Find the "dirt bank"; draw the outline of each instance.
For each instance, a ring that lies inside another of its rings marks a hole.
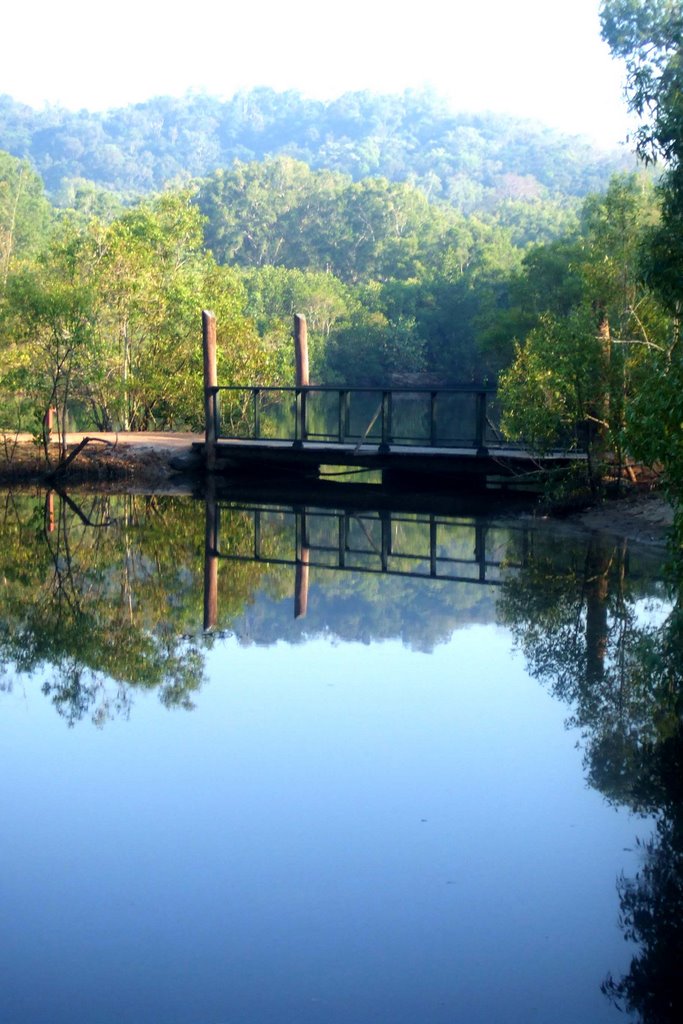
[[[168,483],[172,475],[170,460],[174,457],[191,453],[194,441],[203,441],[203,435],[187,433],[149,432],[144,434],[126,433],[66,434],[68,452],[74,452],[82,445],[63,478],[64,485],[95,483],[146,486],[153,490]],[[41,447],[37,446],[28,434],[0,435],[0,483],[6,486],[29,483],[49,483],[53,478],[54,470],[46,461]],[[52,464],[56,464],[58,456],[57,446],[53,445],[50,450]]]
[[[569,517],[572,522],[588,530],[612,533],[649,546],[666,547],[669,538],[674,516],[674,510],[670,503],[658,491],[642,492],[635,491],[618,498],[611,499]]]

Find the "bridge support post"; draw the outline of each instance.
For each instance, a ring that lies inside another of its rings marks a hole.
[[[297,313],[294,317],[294,333],[296,376],[296,405],[295,446],[301,446],[306,438],[306,400],[307,394],[305,390],[309,384],[309,369],[307,335],[307,325],[305,316]]]
[[[205,422],[205,467],[210,472],[215,470],[216,460],[217,434],[217,405],[218,395],[217,362],[216,321],[215,316],[211,311],[203,310],[202,316],[203,358],[204,388]]]

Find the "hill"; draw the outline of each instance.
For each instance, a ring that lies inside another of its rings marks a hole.
[[[56,197],[69,179],[85,178],[113,191],[138,194],[160,189],[166,182],[206,176],[218,168],[282,155],[293,157],[316,169],[326,168],[351,175],[355,181],[372,175],[417,184],[432,198],[446,199],[466,212],[487,207],[501,199],[564,195],[577,197],[605,187],[612,172],[633,168],[633,156],[621,152],[601,153],[581,138],[566,136],[536,123],[494,114],[454,114],[433,93],[408,91],[401,95],[375,95],[368,92],[349,93],[329,102],[311,100],[294,91],[278,93],[268,88],[259,88],[222,100],[206,95],[189,95],[179,99],[163,97],[106,112],[72,111],[52,106],[37,110],[0,95],[0,149],[30,160],[43,179],[50,196]]]

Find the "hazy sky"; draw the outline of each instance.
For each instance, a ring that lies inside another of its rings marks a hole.
[[[622,94],[622,71],[599,38],[598,0],[418,0],[409,5],[397,0],[348,0],[335,6],[316,0],[259,0],[255,3],[201,0],[167,6],[147,0],[123,0],[106,5],[87,0],[36,0],[32,3],[12,4],[3,14],[5,41],[0,69],[0,91],[36,107],[50,102],[73,108],[106,109],[164,94],[179,96],[194,89],[227,98],[240,89],[266,84],[278,90],[294,88],[311,97],[330,98],[356,88],[388,93],[429,86],[448,100],[454,111],[499,111],[538,119],[569,132],[582,132],[609,146],[623,140],[628,124]]]

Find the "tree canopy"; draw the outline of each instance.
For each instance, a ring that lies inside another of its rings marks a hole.
[[[560,194],[579,196],[603,186],[613,171],[630,166],[627,155],[598,153],[586,140],[564,136],[539,124],[502,115],[453,113],[434,93],[409,91],[399,95],[377,95],[367,91],[349,93],[328,102],[311,100],[294,91],[280,93],[268,88],[257,88],[223,100],[197,93],[180,98],[158,97],[145,102],[99,113],[82,110],[76,113],[54,106],[39,111],[0,95],[0,147],[18,157],[30,159],[54,196],[72,179],[87,179],[116,192],[141,193],[159,189],[170,180],[203,177],[238,160],[247,163],[286,154],[316,169],[327,169],[349,175],[355,180],[377,176],[417,183],[429,196],[447,199],[467,212],[492,205],[506,196]]]

